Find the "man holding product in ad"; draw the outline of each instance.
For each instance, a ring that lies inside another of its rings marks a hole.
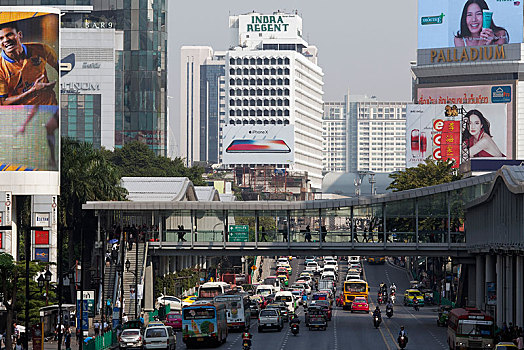
[[[496,26],[492,20],[493,14],[484,0],[468,0],[463,9],[460,24],[460,29],[456,34],[454,40],[455,47],[491,45],[500,45],[509,43],[509,35],[506,29]]]

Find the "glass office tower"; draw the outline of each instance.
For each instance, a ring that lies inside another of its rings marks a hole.
[[[136,140],[143,142],[160,155],[166,155],[167,135],[167,73],[166,69],[167,53],[167,15],[166,0],[2,0],[2,5],[27,5],[70,6],[88,5],[93,6],[93,12],[80,14],[74,12],[66,13],[62,18],[62,26],[67,27],[76,27],[95,28],[102,25],[109,25],[124,32],[124,50],[117,53],[116,62],[115,101],[115,147],[121,147],[124,143]]]

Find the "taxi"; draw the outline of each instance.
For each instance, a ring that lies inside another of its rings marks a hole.
[[[501,342],[496,345],[495,350],[507,350],[518,349],[518,348],[514,343],[510,342]]]
[[[199,298],[197,297],[199,296],[191,295],[182,300],[182,306],[190,305],[195,301]]]
[[[278,267],[277,270],[277,275],[286,275],[289,279],[289,274],[287,268],[282,266],[283,267]]]
[[[404,304],[405,306],[409,305],[413,305],[413,300],[416,298],[418,300],[419,306],[424,306],[424,297],[422,293],[417,289],[408,289],[405,291],[404,298]]]
[[[281,280],[282,283],[283,281],[284,286],[288,287],[289,286],[289,282],[288,275],[286,274],[280,274],[276,276]]]
[[[351,313],[360,311],[361,312],[369,313],[369,305],[366,298],[362,297],[356,297],[353,301],[351,305]]]

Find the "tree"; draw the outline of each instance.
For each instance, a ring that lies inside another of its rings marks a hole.
[[[12,349],[12,327],[15,311],[17,312],[20,321],[24,321],[25,311],[25,261],[15,262],[12,256],[6,253],[0,253],[0,290],[3,296],[1,301],[7,311],[6,324],[6,337],[5,341],[6,349]],[[35,262],[30,262],[29,279],[30,277],[30,308],[29,312],[31,325],[39,322],[39,310],[45,303],[45,298],[38,288],[33,278],[38,274],[44,271],[48,264],[43,264]],[[48,292],[48,298],[51,304],[55,301],[55,294],[52,287]]]
[[[396,172],[389,175],[393,180],[387,189],[391,189],[395,192],[441,184],[458,180],[462,177],[452,167],[453,163],[449,161],[435,161],[428,158],[425,162],[418,165],[417,167],[407,168],[403,171]]]
[[[194,185],[205,185],[202,176],[204,169],[196,166],[189,168],[185,167],[183,159],[179,158],[172,159],[162,156],[157,155],[146,145],[138,141],[134,141],[124,145],[123,147],[112,152],[108,151],[104,152],[105,158],[116,167],[120,176],[151,177],[187,177],[192,181]]]
[[[65,244],[68,248],[69,266],[72,266],[74,258],[80,256],[80,230],[84,229],[87,233],[96,231],[96,223],[93,212],[82,211],[82,205],[88,201],[100,201],[125,200],[126,190],[119,185],[120,178],[114,166],[107,161],[102,151],[94,149],[90,143],[80,142],[67,138],[62,139],[61,193],[59,200],[60,230],[67,232]],[[86,236],[95,236],[87,234]]]

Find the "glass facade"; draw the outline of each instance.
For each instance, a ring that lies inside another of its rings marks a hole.
[[[101,95],[97,94],[92,95],[84,94],[62,94],[61,101],[61,122],[62,120],[61,132],[62,136],[67,137],[74,138],[80,141],[92,143],[95,148],[101,148]]]
[[[104,26],[124,31],[124,51],[118,52],[116,57],[115,108],[115,147],[120,147],[125,143],[136,139],[145,143],[158,154],[166,156],[167,132],[167,73],[166,69],[167,53],[167,16],[166,0],[2,0],[2,5],[93,5],[94,11],[89,14],[67,14],[62,17],[62,25],[68,27],[84,27],[95,28]]]
[[[200,111],[201,115],[200,120],[200,160],[215,163],[219,163],[219,154],[220,150],[219,143],[220,107],[220,78],[225,76],[225,65],[201,65],[200,70]]]

